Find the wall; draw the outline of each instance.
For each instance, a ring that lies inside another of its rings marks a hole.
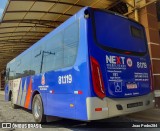
[[[138,12],[139,22],[145,27],[146,33],[147,38],[148,42],[149,49],[152,63],[154,82],[154,86],[155,92],[160,91],[160,38],[158,26],[157,14],[156,5],[157,4],[153,3],[149,5],[138,10]],[[139,0],[138,3],[136,3],[137,6],[141,6],[145,4],[147,2],[151,2],[147,0]],[[160,97],[156,97],[156,107],[159,108],[160,108]],[[129,14],[129,17],[134,19],[135,18],[134,13],[130,13],[132,14]]]

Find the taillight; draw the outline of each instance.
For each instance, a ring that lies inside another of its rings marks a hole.
[[[100,66],[96,59],[92,57],[90,57],[91,62],[91,66],[92,78],[94,91],[98,97],[103,98],[106,96],[105,93],[104,85],[102,77],[102,72],[101,74]]]
[[[154,83],[153,79],[152,66],[151,64],[150,67],[150,87],[152,92],[154,90],[153,85],[154,87],[153,81]]]

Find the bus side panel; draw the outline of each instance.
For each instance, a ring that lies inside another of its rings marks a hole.
[[[21,78],[17,79],[16,79],[11,82],[13,82],[12,85],[11,89],[12,88],[13,99],[13,103],[16,104],[17,104],[18,97],[20,85],[21,83]]]
[[[24,107],[28,109],[29,106],[28,106],[30,102],[29,100],[30,100],[29,96],[31,96],[32,84],[31,77],[24,77],[26,78],[21,78],[21,81],[19,89],[18,97],[17,101],[17,105]]]
[[[15,79],[15,80],[9,82],[10,88],[12,88],[13,98],[13,100],[14,104],[24,107],[28,109],[29,109],[30,100],[32,87],[31,77],[26,77],[24,78]]]
[[[5,99],[4,97],[5,101],[9,101],[9,91],[10,93],[9,86],[9,85],[8,82],[5,86]]]
[[[8,80],[8,82],[5,86],[5,100],[8,101],[9,101],[10,97],[9,99],[10,96],[9,96],[12,91],[13,94],[13,80]]]
[[[79,94],[75,95],[76,113],[76,119],[83,120],[87,120],[87,110],[86,99],[89,95],[90,97],[90,91],[89,74],[88,57],[88,50],[87,35],[86,18],[85,20],[84,16],[83,14],[80,20],[80,44],[77,57],[76,65],[79,70],[78,72],[77,70],[76,82],[77,82],[75,86],[75,90],[78,91],[82,91],[82,94]]]
[[[77,82],[77,83],[75,87],[76,92],[77,91],[78,91],[82,92],[79,94],[75,94],[75,98],[76,112],[76,119],[81,120],[88,120],[87,115],[87,106],[86,101],[87,95],[88,97],[90,93],[89,88],[88,72],[87,66],[87,62],[84,63],[79,66],[79,69],[82,70],[78,73],[77,71],[77,78],[76,76]]]
[[[79,13],[81,14],[77,14],[77,18],[80,18],[80,36],[78,51],[76,60],[75,64],[71,67],[69,67],[52,72],[50,72],[46,73],[46,80],[49,80],[48,83],[49,86],[47,90],[47,115],[59,116],[60,117],[75,119],[83,120],[87,120],[86,101],[86,96],[87,98],[89,92],[88,89],[89,87],[87,63],[87,45],[86,34],[85,30],[81,30],[81,29],[85,28],[84,13]],[[63,79],[68,76],[72,78],[71,82],[68,83],[64,80]],[[77,93],[80,92],[80,94]]]
[[[30,110],[32,107],[32,103],[34,98],[35,92],[39,92],[38,93],[40,96],[41,97],[44,109],[44,114],[46,114],[47,110],[46,106],[47,108],[46,95],[47,91],[45,90],[43,90],[44,88],[43,89],[41,88],[42,84],[41,85],[42,81],[42,76],[44,76],[44,74],[39,74],[31,77],[32,83],[32,91],[30,92],[32,92],[30,101],[29,108]],[[47,83],[44,83],[44,85],[45,87]]]
[[[47,85],[49,85],[48,89],[47,90],[47,107],[44,107],[47,111],[46,115],[58,116],[59,117],[75,119],[83,120],[87,120],[86,105],[86,98],[88,95],[88,81],[87,64],[86,62],[79,60],[80,64],[77,62],[79,61],[75,62],[79,64],[75,65],[72,69],[66,69],[66,71],[62,71],[52,72],[46,73],[46,77],[49,77],[45,80],[49,80]],[[72,83],[68,84],[59,84],[58,81],[59,76],[63,76],[67,75],[68,74],[72,75]],[[78,94],[79,91],[83,93]]]
[[[46,111],[46,115],[57,116],[67,118],[75,118],[75,109],[74,104],[75,106],[75,100],[73,92],[74,92],[74,73],[75,75],[74,69],[62,69],[58,71],[53,71],[46,73],[45,72],[45,76],[46,82],[48,87],[46,91],[47,101]],[[64,77],[69,77],[72,76],[71,79],[72,79],[71,82],[68,82],[68,80],[65,80]]]
[[[74,99],[74,94],[56,94],[52,95],[54,94],[48,95],[47,93],[48,98],[47,96],[47,115],[56,116],[66,118],[71,118],[75,119],[75,114]]]
[[[16,104],[20,106],[21,106],[21,99],[23,98],[22,95],[23,97],[26,92],[24,92],[23,87],[25,79],[26,78],[21,78],[20,80],[18,92]],[[24,107],[24,103],[22,106]],[[14,81],[15,81],[15,80],[14,79]],[[13,88],[13,90],[14,90],[14,89]]]
[[[46,107],[46,95],[44,91],[40,91],[38,88],[37,84],[35,83],[38,83],[33,81],[37,81],[34,79],[40,79],[39,81],[41,81],[41,77],[38,74],[37,76],[27,77],[17,79],[8,81],[8,84],[6,85],[5,92],[5,100],[8,101],[9,101],[9,92],[12,91],[13,97],[13,103],[20,106],[25,108],[27,109],[31,109],[32,102],[33,98],[33,96],[32,96],[34,91],[37,90],[39,92],[43,102],[44,107]],[[47,109],[45,108],[44,108],[45,110]]]

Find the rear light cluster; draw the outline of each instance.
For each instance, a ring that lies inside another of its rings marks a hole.
[[[95,108],[95,111],[102,111],[102,108]]]
[[[90,57],[91,65],[92,78],[94,91],[96,95],[100,98],[104,98],[106,96],[105,93],[104,83],[102,78],[102,74],[100,68],[100,66],[96,59],[92,57]]]
[[[152,92],[154,90],[153,86],[154,87],[153,81],[154,83],[153,79],[152,66],[151,64],[150,67],[150,87]]]

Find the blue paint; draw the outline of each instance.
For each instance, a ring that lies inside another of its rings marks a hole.
[[[107,33],[100,36],[99,41],[106,46],[109,42],[111,47],[113,41],[117,43],[116,39],[123,37],[123,41],[127,41],[133,46],[127,46],[127,43],[124,44],[114,45],[114,48],[129,50],[130,52],[137,51],[137,45],[142,44],[139,47],[138,52],[147,52],[144,56],[137,56],[124,54],[120,54],[115,52],[110,52],[98,47],[94,37],[93,23],[91,18],[84,18],[84,10],[88,9],[90,13],[93,9],[86,7],[73,16],[64,23],[43,38],[30,48],[18,56],[15,60],[19,59],[29,52],[34,50],[37,47],[79,19],[79,25],[80,29],[79,34],[79,44],[76,58],[75,63],[71,66],[56,70],[29,76],[22,78],[22,88],[24,91],[24,84],[27,79],[27,90],[31,78],[32,80],[32,96],[36,90],[40,93],[43,103],[44,109],[44,113],[47,115],[57,116],[67,118],[82,120],[87,120],[87,116],[86,97],[97,97],[93,90],[93,86],[91,77],[90,60],[90,56],[94,57],[99,63],[102,74],[102,78],[104,82],[105,88],[106,97],[117,98],[121,98],[137,96],[147,94],[151,91],[150,88],[150,79],[144,82],[140,81],[139,82],[135,81],[135,73],[146,73],[150,76],[149,72],[150,60],[148,50],[146,51],[146,40],[140,40],[132,37],[129,33],[127,29],[130,25],[132,25],[143,30],[143,27],[136,23],[125,19],[117,15],[115,24],[118,24],[118,21],[121,21],[123,30],[122,32],[118,32],[115,34],[113,34],[112,29],[114,25],[101,25],[97,33],[101,33],[101,29],[106,28],[106,30],[109,34],[111,32],[113,36],[111,38],[105,39],[105,34],[107,38]],[[120,63],[123,63],[123,66],[125,65],[125,69],[108,69],[106,61],[106,56],[124,57],[123,62],[121,59]],[[68,75],[72,75],[72,83],[59,84],[58,82],[59,76],[65,76]],[[110,82],[113,71],[121,71],[118,74],[118,79]],[[143,62],[147,63],[147,68],[137,69],[137,62]],[[138,87],[135,89],[127,89],[126,84],[130,84],[137,84]],[[115,92],[115,87],[117,83],[121,86],[122,90],[123,91]],[[8,100],[8,94],[9,90],[8,85],[6,85],[5,92],[5,99]],[[127,64],[127,60],[128,58],[132,60],[132,65],[130,68]],[[112,14],[105,14],[108,18],[112,22]],[[45,83],[46,84],[42,85],[42,78],[43,74],[45,77]],[[75,94],[74,91],[82,91],[82,94]],[[29,109],[31,109],[32,101],[30,101]],[[127,22],[124,26],[123,21]],[[47,90],[42,90],[43,87]],[[96,15],[100,16],[98,12]],[[139,94],[132,94],[134,92]],[[53,90],[53,93],[49,92]],[[73,104],[73,107],[69,106]],[[12,64],[10,62],[8,65]],[[130,94],[132,95],[125,95]]]

